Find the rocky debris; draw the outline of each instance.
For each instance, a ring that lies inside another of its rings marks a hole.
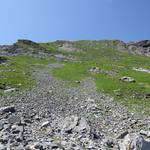
[[[76,116],[72,116],[70,117],[66,117],[63,121],[60,126],[62,131],[62,132],[69,133],[77,126],[79,118]]]
[[[65,42],[62,44],[58,46],[59,50],[68,51],[78,51],[78,49],[74,47],[72,43],[70,42],[66,42],[68,41]]]
[[[0,56],[0,64],[6,63],[7,62],[7,58],[6,57]]]
[[[150,40],[142,40],[144,41],[137,42],[136,45],[140,47],[144,47],[145,48],[150,47]]]
[[[150,57],[150,44],[149,46],[150,40],[143,40],[145,41],[135,42],[125,43],[122,41],[116,41],[116,42],[114,46],[114,48],[117,48],[119,50],[135,54],[143,55],[149,57]]]
[[[5,93],[12,92],[16,90],[16,88],[12,88],[11,86],[4,83],[0,83],[0,90],[3,90],[4,92]],[[13,71],[15,70],[10,70]]]
[[[149,138],[150,138],[150,131],[146,131],[142,130],[141,129],[140,134],[145,136]]]
[[[123,76],[125,77],[121,77],[120,80],[126,82],[136,82],[135,79],[134,79],[131,77]]]
[[[132,52],[132,53],[136,53],[142,55],[144,55],[150,57],[150,44],[149,46],[150,41],[149,40],[146,40],[142,41],[133,43],[129,44],[131,43],[127,44],[127,46],[128,50]]]
[[[62,54],[54,54],[52,55],[56,60],[60,61],[61,60],[67,61],[70,60],[71,61],[75,61],[76,59],[76,58],[70,55],[66,56]]]
[[[13,112],[11,113],[15,112],[15,107],[13,106],[5,106],[7,107],[2,107],[0,108],[0,112],[4,113]]]
[[[95,73],[100,73],[101,71],[99,67],[92,67],[90,70],[90,72]]]
[[[57,79],[50,74],[51,69],[65,66],[61,64],[52,64],[42,69],[38,69],[33,72],[33,76],[38,82],[38,87],[29,91],[27,91],[9,96],[0,97],[0,102],[1,106],[0,111],[0,145],[3,149],[26,150],[48,150],[52,149],[61,150],[100,150],[113,149],[119,150],[119,146],[125,146],[126,142],[124,141],[127,135],[133,133],[137,133],[142,130],[149,131],[150,118],[142,119],[136,114],[130,114],[126,108],[115,102],[109,96],[108,98],[102,94],[97,93],[93,79],[89,78],[82,80],[78,86],[68,88],[63,81]],[[144,131],[143,134],[139,134],[144,140],[148,142],[149,138]],[[121,142],[125,145],[120,145]],[[131,140],[135,137],[131,138]]]
[[[143,137],[135,133],[131,133],[131,134],[126,135],[124,139],[119,142],[119,146],[120,150],[128,150],[126,149],[133,150],[149,150],[150,148],[150,141],[146,141]]]
[[[43,122],[41,126],[41,128],[44,128],[49,126],[50,124],[50,122],[48,121],[44,122]]]
[[[76,80],[75,83],[80,84],[81,82],[82,81]]]
[[[4,90],[4,93],[14,92],[16,89],[14,88],[11,88]]]
[[[143,72],[150,73],[150,70],[142,68],[135,68],[134,66],[133,70]]]
[[[22,55],[20,54],[25,55],[32,56],[42,58],[46,58],[47,50],[39,44],[30,40],[22,39],[20,40],[19,40],[11,46],[9,47],[7,51],[7,55],[11,55],[15,56],[18,55]]]

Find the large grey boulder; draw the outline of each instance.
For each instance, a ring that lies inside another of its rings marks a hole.
[[[78,132],[80,133],[87,132],[85,133],[90,133],[90,127],[87,122],[85,118],[83,116],[79,121],[78,126],[74,129]]]
[[[138,134],[134,133],[129,133],[131,134],[126,135],[124,139],[119,142],[119,146],[120,150],[150,150],[150,141],[146,141],[143,137]]]
[[[79,120],[79,117],[77,116],[70,116],[68,117],[67,117],[63,120],[61,124],[61,128],[62,132],[64,132],[68,133],[72,131],[77,125]]]

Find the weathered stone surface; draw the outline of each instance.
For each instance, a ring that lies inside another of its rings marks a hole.
[[[0,112],[6,113],[11,112],[15,112],[15,107],[13,106],[8,106],[6,107],[2,107],[0,108]]]
[[[0,144],[0,150],[7,150],[7,149],[4,145]]]
[[[136,82],[133,78],[125,76],[119,79],[122,81],[127,82]]]
[[[45,128],[49,126],[51,124],[49,123],[51,122],[47,121],[42,123],[41,128]]]
[[[149,139],[150,137],[150,131],[146,131],[142,130],[141,129],[140,134],[148,137]]]
[[[70,117],[66,117],[61,124],[61,130],[64,132],[68,132],[66,133],[70,132],[77,126],[79,119],[77,116],[68,116]]]
[[[21,120],[20,116],[16,115],[11,115],[10,117],[9,115],[8,122],[11,124],[21,124]]]
[[[85,118],[82,117],[79,121],[78,126],[75,127],[75,130],[78,132],[80,132],[83,133],[81,132],[90,133],[90,127],[87,122]]]
[[[100,73],[101,71],[99,67],[92,67],[90,70],[90,72],[95,73]]]
[[[150,148],[150,142],[147,141],[143,139],[144,138],[139,135],[135,133],[133,133],[131,134],[126,135],[124,139],[119,143],[119,146],[121,150],[128,150],[126,149],[135,150],[149,150]]]
[[[12,92],[16,90],[15,88],[11,88],[4,90],[4,93]]]

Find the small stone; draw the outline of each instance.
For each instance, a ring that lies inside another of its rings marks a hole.
[[[43,145],[40,143],[36,143],[34,146],[35,149],[43,150]]]
[[[35,120],[40,121],[40,117],[37,115],[33,118],[35,118]]]
[[[3,129],[4,125],[4,124],[0,119],[0,131]]]
[[[114,141],[111,139],[107,139],[104,141],[104,145],[110,148],[113,148],[114,146]]]
[[[76,79],[75,83],[80,84],[82,82],[77,80]]]
[[[38,142],[27,146],[26,149],[27,150],[44,150],[43,145],[40,143]]]
[[[11,112],[13,112],[11,113],[15,112],[15,107],[13,106],[6,106],[8,107],[4,107],[0,108],[0,112],[6,113]]]
[[[49,123],[51,122],[47,121],[43,123],[42,122],[41,128],[45,128],[49,126],[51,124]]]
[[[29,123],[30,125],[33,121],[30,119],[24,119],[24,123],[28,123],[27,124]]]
[[[1,144],[0,145],[0,150],[7,150],[5,146]]]
[[[14,125],[10,128],[12,128],[12,133],[15,134],[19,134],[21,132],[22,134],[24,129],[23,126]]]
[[[7,144],[9,140],[9,136],[7,135],[5,135],[0,138],[0,143],[5,144]]]
[[[146,131],[142,130],[141,129],[140,134],[148,137],[149,139],[150,137],[150,131]]]
[[[125,76],[119,79],[122,81],[127,82],[136,82],[133,78]]]
[[[71,117],[66,117],[61,124],[61,126],[60,126],[62,130],[63,131],[67,133],[69,133],[73,130],[71,129],[74,129],[78,123],[79,118],[76,116],[69,116]]]
[[[81,117],[83,118],[80,119],[78,124],[80,124],[74,129],[77,131],[82,133],[83,132],[90,133],[90,127],[87,122],[85,118]]]
[[[16,115],[13,115],[8,118],[8,122],[11,124],[20,124],[21,122],[21,118],[20,117]]]
[[[121,133],[117,138],[118,139],[123,139],[128,133],[128,131],[125,131]]]
[[[12,92],[16,90],[15,88],[9,88],[11,89],[4,90],[4,93]]]

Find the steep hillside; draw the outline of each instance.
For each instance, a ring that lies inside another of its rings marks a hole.
[[[149,46],[149,41],[145,41],[127,44],[121,41],[115,40],[89,41],[85,40],[81,41],[59,41],[44,43],[38,43],[28,40],[18,40],[15,44],[7,46],[0,46],[0,149],[4,150],[8,149],[13,150],[49,150],[53,149],[60,150],[127,150],[150,150],[150,135],[149,131],[150,127],[150,71]]]

